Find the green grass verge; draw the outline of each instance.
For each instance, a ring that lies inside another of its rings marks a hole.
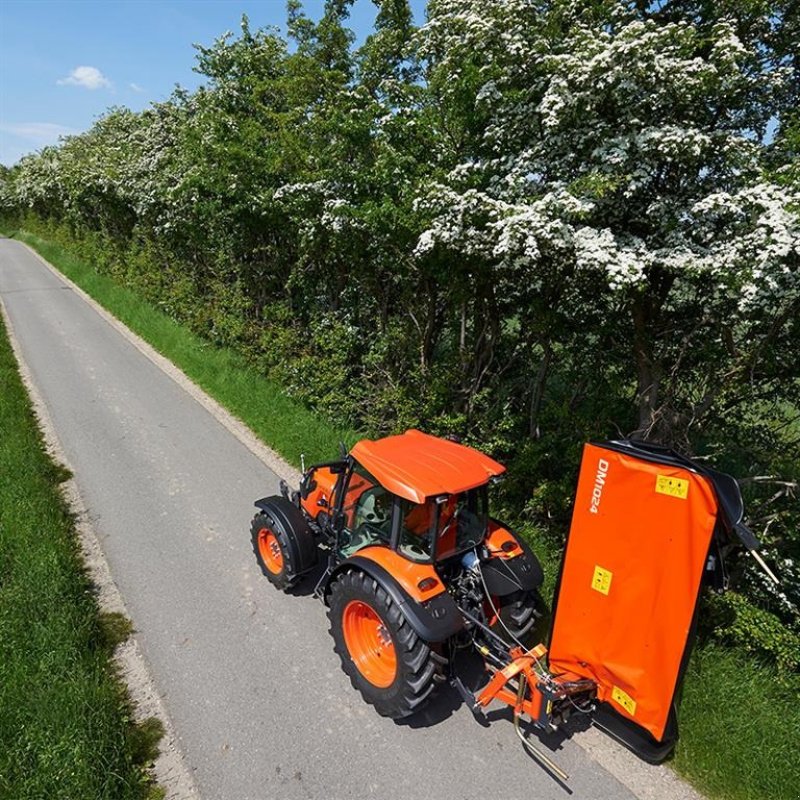
[[[130,630],[116,615],[99,615],[92,589],[81,562],[73,521],[58,488],[68,474],[48,457],[0,317],[0,797],[18,800],[49,798],[74,798],[122,800],[162,796],[149,780],[144,764],[155,755],[159,725],[133,726],[124,688],[116,676],[111,662],[112,649]]]
[[[731,800],[797,800],[800,772],[794,744],[800,737],[800,705],[792,694],[779,686],[774,671],[755,662],[745,653],[709,645],[698,649],[691,660],[680,715],[681,737],[672,766],[710,797]],[[185,372],[204,389],[246,423],[257,435],[295,465],[301,451],[314,460],[324,460],[334,455],[340,439],[350,443],[359,438],[355,431],[335,428],[328,421],[286,396],[279,387],[253,372],[241,356],[202,341],[130,291],[71,256],[63,247],[21,230],[12,235],[30,245]],[[546,571],[545,597],[552,592],[560,556],[551,543],[527,529],[527,534]]]
[[[774,670],[755,662],[744,653],[709,644],[697,650],[690,663],[679,714],[681,736],[673,763],[675,768],[709,796],[737,800],[796,800],[800,795],[800,759],[798,749],[800,738],[800,698],[781,684]]]

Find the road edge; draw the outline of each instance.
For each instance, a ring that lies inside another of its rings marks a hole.
[[[299,482],[300,472],[258,438],[251,429],[190,379],[184,372],[113,315],[80,287],[40,255],[33,247],[22,241],[14,239],[26,248],[58,278],[62,280],[86,302],[109,324],[191,396],[274,473],[291,485]],[[581,748],[590,758],[641,800],[705,800],[705,797],[668,766],[647,764],[626,748],[596,728],[591,727],[572,736],[571,741]]]
[[[83,563],[97,592],[96,598],[100,613],[119,613],[131,619],[121,594],[115,582],[87,508],[78,487],[74,472],[61,444],[48,408],[33,379],[32,374],[24,358],[10,317],[0,296],[0,311],[23,384],[30,400],[48,455],[70,471],[71,477],[60,485],[60,491],[75,519],[75,527]],[[159,718],[164,728],[164,734],[158,744],[159,752],[151,771],[156,784],[165,791],[167,800],[200,800],[200,794],[192,772],[183,754],[175,728],[158,691],[152,673],[136,638],[134,621],[134,633],[116,647],[111,659],[127,691],[136,723],[152,717]]]

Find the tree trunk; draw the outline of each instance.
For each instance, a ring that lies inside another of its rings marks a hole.
[[[543,357],[534,379],[531,396],[529,416],[529,437],[534,438],[539,438],[538,417],[544,393],[544,389],[546,384],[552,362],[553,352],[551,342],[548,338],[544,345]]]
[[[433,353],[441,331],[441,317],[437,291],[435,286],[430,286],[427,292],[427,303],[425,323],[420,345],[420,365],[423,373],[427,372],[433,357]]]
[[[661,375],[661,370],[654,358],[652,342],[652,334],[655,323],[655,316],[652,302],[649,296],[638,296],[634,301],[632,310],[634,331],[634,352],[637,376],[638,425],[631,438],[649,439],[653,437],[656,427]]]

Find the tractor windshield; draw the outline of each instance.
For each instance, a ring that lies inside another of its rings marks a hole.
[[[435,543],[435,559],[440,560],[470,549],[479,544],[485,536],[488,524],[488,507],[486,486],[482,486],[459,494],[428,500],[422,505],[401,499],[401,526],[399,548],[404,555],[417,561],[431,561]]]

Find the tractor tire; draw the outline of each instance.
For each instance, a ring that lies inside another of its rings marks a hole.
[[[359,570],[351,570],[342,574],[331,586],[329,605],[330,632],[334,640],[334,648],[340,657],[343,670],[367,703],[372,704],[380,715],[396,719],[404,718],[416,712],[429,698],[438,682],[442,680],[442,664],[447,662],[414,632],[398,606],[378,582]]]
[[[291,550],[284,531],[263,511],[254,516],[251,527],[251,534],[253,550],[262,572],[272,584],[282,591],[288,590],[296,580],[293,572]]]
[[[498,599],[500,622],[495,623],[499,629],[498,633],[502,635],[507,632],[527,646],[531,644],[531,637],[537,622],[543,617],[544,603],[538,591],[518,591]]]

